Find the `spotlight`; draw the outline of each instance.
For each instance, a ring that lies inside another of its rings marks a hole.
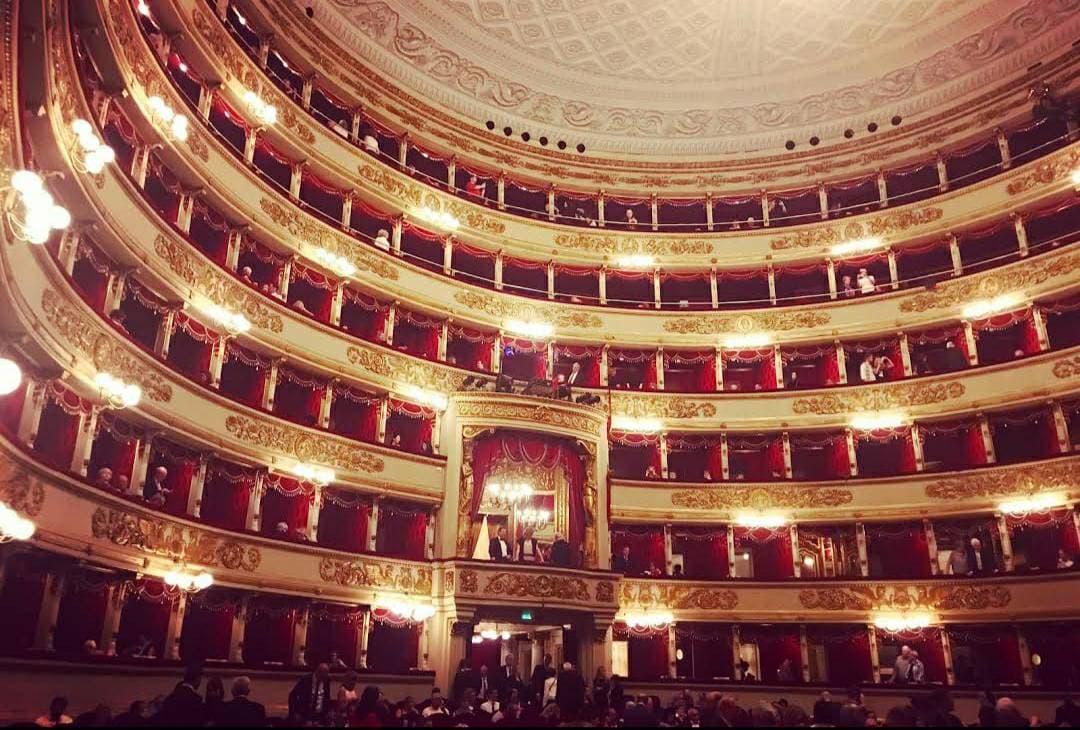
[[[812,146],[816,146],[820,143],[820,139],[818,136],[814,136],[809,139],[809,144]]]
[[[564,140],[560,140],[557,144],[558,148],[561,150],[565,150],[567,146],[567,144]]]
[[[788,140],[785,144],[785,148],[790,151],[795,149],[796,143],[792,140]]]
[[[488,120],[485,125],[486,127],[489,131],[493,131],[495,128],[495,122],[491,120]]]
[[[577,152],[581,154],[585,153],[586,149],[584,144],[579,143],[576,148]]]
[[[845,128],[843,135],[846,139],[850,139],[854,137],[854,130],[850,128],[846,129]]]
[[[872,122],[867,125],[867,131],[873,133],[877,131],[878,129],[878,125],[876,122]]]

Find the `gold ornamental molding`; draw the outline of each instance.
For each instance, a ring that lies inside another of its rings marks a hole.
[[[1053,279],[1072,275],[1080,265],[1080,253],[1073,252],[1065,255],[1045,258],[1041,257],[1025,262],[1022,266],[1010,267],[1007,271],[997,270],[940,283],[932,290],[904,300],[900,304],[901,312],[918,313],[936,309],[959,307],[972,302],[1041,285]]]
[[[128,547],[156,556],[209,567],[219,567],[253,573],[260,567],[261,554],[258,548],[241,542],[226,538],[195,528],[168,523],[162,520],[142,517],[123,510],[97,508],[91,518],[91,531],[95,538],[108,541],[120,547]]]
[[[727,314],[690,316],[667,320],[664,324],[665,331],[678,334],[700,334],[705,335],[742,334],[758,332],[786,332],[825,326],[831,322],[831,316],[828,312],[816,311],[766,312],[751,314]]]
[[[965,386],[959,380],[942,383],[908,383],[880,386],[872,386],[849,393],[841,393],[797,399],[792,404],[793,413],[801,415],[835,415],[882,410],[893,408],[934,405],[961,398],[965,392]]]
[[[733,590],[693,584],[660,582],[651,582],[622,579],[620,586],[620,608],[625,609],[629,607],[644,609],[660,608],[670,610],[732,611],[740,604],[738,594]]]
[[[151,368],[129,353],[114,334],[107,333],[99,321],[80,312],[59,294],[50,289],[45,289],[42,295],[42,308],[47,319],[64,339],[67,345],[91,362],[97,371],[105,371],[127,382],[138,384],[146,396],[155,401],[166,403],[172,400],[173,391],[171,386]]]
[[[1006,188],[1007,193],[1011,196],[1022,194],[1036,188],[1054,184],[1069,177],[1080,163],[1080,149],[1074,148],[1054,157],[1037,163],[1032,171],[1017,178],[1009,183]]]
[[[802,230],[792,234],[770,239],[770,248],[774,250],[785,250],[799,248],[829,247],[847,241],[874,236],[885,236],[903,232],[938,221],[943,217],[943,210],[938,207],[926,207],[910,211],[900,211],[878,215],[864,221],[852,220],[838,224]]]
[[[809,610],[840,612],[850,611],[869,612],[886,610],[899,611],[919,610],[948,611],[976,611],[1005,608],[1012,602],[1011,590],[1002,586],[983,587],[969,586],[922,586],[878,585],[868,586],[852,585],[799,591],[798,598],[801,606]]]
[[[360,243],[348,236],[336,234],[324,224],[316,221],[293,204],[283,204],[271,198],[263,197],[260,201],[260,207],[269,219],[303,244],[316,248],[323,248],[354,263],[360,270],[369,272],[383,279],[398,280],[399,276],[397,269],[372,252],[365,251]]]
[[[935,500],[958,501],[980,498],[1009,497],[1020,495],[1066,490],[1075,492],[1080,486],[1080,459],[1071,458],[1064,461],[1045,464],[1025,464],[998,470],[982,470],[966,475],[939,480],[928,484],[925,489],[926,496]]]
[[[540,425],[571,430],[592,440],[598,438],[606,424],[606,414],[598,411],[586,411],[583,406],[576,409],[547,400],[519,397],[512,400],[504,398],[493,398],[489,396],[481,398],[457,396],[457,412],[460,418],[495,423],[506,420],[519,421],[523,427]]]
[[[0,455],[0,502],[6,503],[10,508],[29,517],[34,517],[40,514],[45,502],[45,491],[44,486],[38,477],[12,459],[9,454]]]
[[[285,454],[303,463],[314,463],[360,473],[382,473],[386,467],[383,459],[368,453],[356,443],[339,442],[333,437],[303,431],[299,428],[260,422],[238,415],[231,415],[226,418],[225,429],[239,440],[250,445]]]
[[[526,321],[539,320],[549,322],[559,328],[598,329],[604,325],[600,317],[586,312],[572,311],[564,306],[519,303],[493,297],[490,292],[458,291],[454,297],[456,302],[471,309],[483,312],[498,318],[511,318]]]
[[[691,238],[668,238],[631,236],[608,234],[569,233],[555,235],[555,245],[563,248],[597,254],[638,254],[679,256],[684,255],[708,255],[714,253],[714,245],[710,241]]]
[[[673,491],[670,498],[672,506],[705,511],[792,509],[808,509],[838,507],[849,504],[853,501],[853,494],[850,490],[837,488],[781,486],[725,487],[718,488],[699,488]]]
[[[466,375],[443,365],[400,354],[374,346],[363,347],[351,345],[346,349],[346,357],[351,364],[370,374],[409,383],[416,386],[444,393],[449,393],[460,389]]]
[[[265,305],[262,297],[223,272],[215,266],[199,258],[190,245],[159,234],[155,241],[155,251],[160,259],[189,286],[198,290],[211,301],[220,306],[227,307],[243,315],[256,327],[278,334],[284,330],[282,318]]]
[[[360,180],[368,183],[370,187],[387,193],[397,198],[404,203],[419,206],[424,198],[425,188],[420,184],[393,174],[384,166],[362,161],[357,168]]]
[[[1057,379],[1070,379],[1080,376],[1080,355],[1076,355],[1056,361],[1051,369],[1053,374]]]
[[[491,573],[470,569],[462,569],[457,580],[458,594],[482,597],[517,598],[563,601],[580,604],[604,604],[612,606],[616,605],[616,593],[614,580],[592,581],[580,576],[543,573],[502,571]]]
[[[652,417],[674,419],[715,418],[718,412],[716,405],[710,402],[678,396],[625,395],[617,392],[612,392],[612,415],[635,417]]]
[[[323,582],[347,588],[367,588],[430,596],[432,589],[432,569],[428,566],[398,564],[372,559],[341,560],[325,557],[319,563],[319,577]]]

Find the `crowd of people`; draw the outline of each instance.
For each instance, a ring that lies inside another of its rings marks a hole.
[[[697,693],[684,689],[665,704],[657,696],[630,694],[617,676],[609,677],[601,667],[590,685],[569,661],[556,671],[548,654],[528,678],[519,677],[512,655],[494,672],[483,666],[477,671],[462,660],[448,693],[436,688],[420,702],[410,696],[394,703],[374,685],[360,688],[358,675],[353,670],[332,676],[330,664],[321,664],[298,680],[288,695],[287,714],[274,718],[257,699],[251,678],[242,675],[230,681],[229,700],[221,677],[204,678],[200,667],[189,667],[171,693],[148,701],[136,700],[124,711],[115,715],[103,704],[76,715],[70,714],[67,699],[56,697],[33,725],[44,727],[63,725],[102,727],[501,727],[965,727],[1080,727],[1080,707],[1067,698],[1049,719],[1025,715],[1012,699],[984,691],[979,700],[977,723],[961,721],[947,690],[941,687],[897,703],[882,718],[865,704],[861,690],[854,686],[838,699],[825,690],[809,710],[787,699],[741,705],[735,697],[716,691]]]

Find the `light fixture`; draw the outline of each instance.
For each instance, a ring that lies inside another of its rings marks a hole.
[[[509,319],[504,322],[504,330],[511,332],[511,333],[532,339],[541,340],[548,339],[552,337],[554,333],[554,327],[549,323],[538,321],[528,321],[516,319]]]
[[[275,106],[267,103],[257,94],[254,91],[248,90],[243,94],[243,99],[251,111],[255,114],[260,126],[271,126],[277,122],[277,110]]]
[[[444,411],[448,406],[449,398],[444,394],[427,390],[411,384],[403,384],[397,388],[398,392],[407,399],[414,402],[431,408],[437,411]]]
[[[396,599],[392,599],[384,602],[378,602],[375,607],[391,613],[398,618],[417,623],[421,623],[435,615],[435,608],[429,604],[425,604]]]
[[[1058,493],[1047,493],[1007,501],[998,505],[998,510],[1004,514],[1017,515],[1040,512],[1064,505],[1067,501],[1065,495]]]
[[[21,385],[22,379],[22,371],[18,364],[14,361],[8,358],[0,358],[0,396],[5,396],[15,391]]]
[[[476,645],[482,644],[484,640],[482,636],[476,634],[471,637],[471,644]]]
[[[649,255],[635,254],[622,256],[617,259],[617,264],[620,268],[629,269],[646,269],[652,267],[655,262],[655,258]]]
[[[334,253],[324,248],[317,248],[312,255],[313,259],[330,269],[340,276],[345,277],[350,277],[356,274],[358,267],[345,257]]]
[[[1017,292],[997,296],[990,299],[976,301],[969,304],[962,309],[962,316],[966,319],[979,319],[997,313],[1015,308],[1024,302],[1023,296]]]
[[[743,512],[735,516],[734,523],[739,526],[754,528],[768,528],[773,529],[782,527],[787,524],[787,519],[784,515],[777,513]]]
[[[495,509],[503,509],[511,511],[516,511],[518,507],[532,497],[534,490],[531,484],[522,480],[511,480],[505,481],[493,480],[485,483],[484,490],[488,503]]]
[[[117,409],[135,407],[141,401],[141,388],[135,384],[130,384],[106,372],[99,372],[95,378],[95,384],[98,388],[100,394],[109,407]]]
[[[325,486],[334,481],[336,476],[334,471],[324,467],[303,463],[298,463],[292,467],[291,473],[302,480],[318,486]]]
[[[811,569],[815,566],[815,560],[813,556],[808,556],[803,557],[803,564],[806,568]]]
[[[102,142],[95,132],[91,123],[82,118],[72,121],[72,129],[76,137],[74,145],[71,150],[74,166],[80,172],[98,175],[103,170],[105,166],[115,161],[116,157],[113,149]]]
[[[551,519],[551,512],[545,509],[525,508],[515,512],[515,517],[519,524],[528,528],[538,529],[547,525]]]
[[[883,240],[879,237],[871,237],[848,241],[835,245],[829,250],[833,256],[844,256],[876,249],[881,248],[883,244]]]
[[[623,432],[648,434],[661,432],[663,425],[661,420],[653,418],[621,416],[613,416],[611,420],[611,426],[612,430]]]
[[[251,329],[251,323],[246,317],[227,308],[216,304],[211,303],[201,307],[206,314],[219,325],[227,331],[229,335],[234,336],[245,333]]]
[[[139,0],[137,6],[137,12],[141,15],[146,17],[150,17],[150,9],[148,5],[145,0]]]
[[[195,593],[206,589],[212,586],[214,582],[213,576],[207,572],[194,573],[183,569],[175,569],[166,573],[163,578],[166,585],[187,593]]]
[[[894,613],[885,613],[875,616],[873,622],[874,626],[887,632],[894,633],[909,630],[916,630],[925,628],[933,624],[933,618],[928,612],[922,611]]]
[[[423,206],[415,210],[415,215],[419,218],[439,228],[450,231],[454,231],[459,228],[460,223],[456,217],[450,213],[427,206]]]
[[[6,219],[16,239],[38,245],[48,242],[52,230],[64,230],[71,224],[71,215],[67,209],[56,204],[51,194],[45,188],[41,176],[33,171],[19,170],[12,174],[10,181],[10,194],[4,202]]]
[[[729,335],[723,339],[722,344],[724,348],[733,350],[750,349],[764,347],[771,345],[773,341],[772,335],[768,333],[748,333],[742,334]]]
[[[160,127],[164,128],[167,134],[173,139],[180,142],[186,142],[188,138],[188,120],[185,115],[176,113],[168,103],[161,97],[157,95],[153,95],[148,98],[151,117]],[[181,63],[181,71],[185,70]]]
[[[632,629],[636,628],[645,629],[659,629],[671,624],[675,620],[673,615],[669,610],[628,615],[625,619],[625,624]]]
[[[1080,167],[1071,173],[1071,181],[1075,189],[1080,193]]]
[[[907,415],[901,412],[880,412],[874,413],[853,414],[849,420],[849,425],[853,430],[864,431],[898,428],[904,425],[907,421]]]
[[[4,503],[0,501],[0,544],[16,541],[23,541],[28,540],[34,535],[36,528],[34,523],[20,515]]]

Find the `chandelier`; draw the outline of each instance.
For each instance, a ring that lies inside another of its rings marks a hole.
[[[223,327],[227,331],[229,335],[234,336],[245,333],[251,329],[251,323],[246,317],[227,308],[216,304],[210,304],[204,307],[204,311],[217,323]]]
[[[12,174],[10,181],[11,194],[4,202],[7,221],[15,237],[21,241],[39,245],[47,241],[52,231],[65,229],[71,224],[71,215],[67,209],[55,203],[51,194],[46,190],[41,176],[33,171],[19,170]]]
[[[103,143],[94,131],[92,125],[84,119],[76,119],[72,124],[72,129],[76,136],[74,144],[71,150],[74,165],[78,171],[96,175],[102,171],[106,165],[114,162],[116,158],[114,150],[108,145]]]
[[[302,480],[317,486],[326,486],[335,480],[336,476],[335,472],[327,468],[314,465],[301,463],[293,466],[291,472]]]
[[[357,271],[357,266],[344,256],[335,253],[325,248],[318,248],[313,251],[312,256],[315,260],[321,263],[332,270],[340,276],[345,277],[351,277],[355,275]]]
[[[672,613],[668,611],[657,611],[630,615],[625,618],[625,622],[628,628],[633,629],[652,629],[656,630],[664,628],[673,623],[674,617]]]
[[[188,138],[188,120],[186,116],[175,112],[169,104],[161,97],[157,95],[153,95],[148,98],[148,104],[151,116],[160,127],[164,129],[171,138],[179,142],[186,142]]]
[[[550,510],[530,508],[526,508],[515,511],[515,518],[519,525],[525,528],[539,529],[545,527],[550,521],[552,516]]]
[[[275,106],[267,103],[257,94],[253,91],[249,90],[244,93],[243,99],[258,120],[262,127],[271,126],[277,122],[277,110]]]
[[[22,384],[22,372],[20,367],[15,361],[8,358],[0,358],[0,397],[14,392]]]
[[[396,617],[403,620],[417,623],[421,623],[432,617],[435,613],[434,607],[429,604],[416,603],[393,599],[385,602],[380,602],[375,605],[375,608],[384,610]]]
[[[22,517],[5,503],[0,502],[0,544],[16,541],[22,541],[29,540],[36,531],[36,525],[31,521]]]
[[[106,372],[100,372],[95,378],[95,383],[101,396],[106,402],[107,406],[116,409],[136,407],[141,399],[141,388],[137,385],[128,383]]]
[[[205,571],[197,573],[191,572],[181,568],[177,568],[166,573],[163,580],[166,585],[186,593],[196,593],[212,586],[214,582],[213,576]]]
[[[487,482],[485,487],[489,501],[494,508],[511,511],[516,511],[527,500],[532,497],[534,491],[531,484],[523,480],[508,480],[506,481],[495,481]]]

